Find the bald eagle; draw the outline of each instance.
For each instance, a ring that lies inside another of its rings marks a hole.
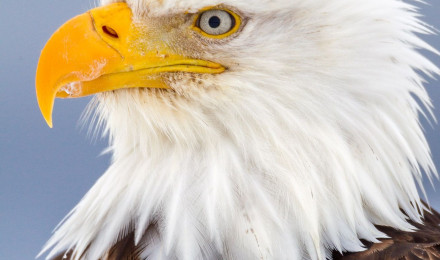
[[[437,175],[418,117],[419,113],[430,112],[431,104],[423,85],[423,76],[436,76],[440,70],[417,50],[424,49],[439,53],[416,35],[433,32],[418,17],[417,9],[409,3],[398,0],[139,0],[116,1],[102,0],[100,6],[72,19],[55,32],[42,51],[36,74],[36,92],[41,112],[51,128],[54,98],[73,98],[96,94],[90,109],[96,112],[93,117],[109,137],[112,165],[58,227],[42,251],[49,252],[48,259],[383,259],[440,259],[440,216],[420,199],[417,186],[421,187],[422,171],[431,179]]]

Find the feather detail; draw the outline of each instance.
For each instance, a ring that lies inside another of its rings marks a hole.
[[[433,210],[424,212],[423,223],[410,222],[417,228],[414,232],[407,232],[398,230],[383,226],[379,226],[378,229],[387,234],[390,238],[382,239],[378,243],[364,242],[367,249],[365,251],[357,253],[346,253],[342,254],[334,251],[332,256],[334,260],[399,260],[403,259],[410,260],[431,260],[440,259],[440,214]],[[145,248],[136,246],[134,242],[134,233],[130,233],[113,245],[101,260],[130,260],[153,259],[162,259],[157,257],[151,257],[148,252],[144,252],[148,245]],[[73,259],[70,253],[63,253],[52,260],[69,260]],[[146,232],[150,237],[158,234],[153,224]],[[145,244],[154,244],[154,241],[151,240]],[[251,231],[255,236],[255,231]]]
[[[385,226],[380,226],[377,228],[386,234],[390,237],[386,239],[381,239],[381,243],[372,243],[364,241],[367,249],[365,251],[357,253],[344,253],[343,255],[337,252],[333,252],[333,260],[402,260],[436,260],[440,259],[440,214],[434,210],[424,212],[423,224],[410,221],[412,225],[416,227],[416,230],[412,232],[407,232],[390,228]]]

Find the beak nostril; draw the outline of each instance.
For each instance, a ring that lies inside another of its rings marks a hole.
[[[103,26],[102,28],[103,32],[110,36],[110,37],[115,38],[119,38],[119,36],[116,31],[112,28],[108,26]]]

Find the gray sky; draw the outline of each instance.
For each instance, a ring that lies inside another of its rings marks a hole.
[[[54,113],[54,129],[48,128],[40,113],[35,96],[34,83],[34,75],[40,51],[51,34],[68,19],[95,6],[94,0],[41,0],[35,1],[13,0],[0,0],[0,99],[0,192],[0,259],[16,260],[33,259],[49,237],[52,230],[58,223],[76,204],[108,166],[109,156],[100,156],[101,151],[105,148],[106,140],[94,140],[87,136],[87,132],[78,128],[78,119],[90,98],[57,101]],[[440,170],[440,127],[436,125],[432,127],[424,121],[423,122],[436,164]],[[422,6],[422,13],[426,16],[425,20],[440,29],[440,2],[436,0],[427,0],[436,6]],[[436,115],[440,120],[440,85],[438,81],[430,80],[427,86],[436,107]],[[430,200],[436,209],[440,209],[440,192],[435,194],[431,186],[425,181]],[[432,45],[440,50],[440,36],[423,37]],[[436,64],[440,66],[440,58],[427,53]],[[440,190],[440,183],[436,181],[435,186]]]

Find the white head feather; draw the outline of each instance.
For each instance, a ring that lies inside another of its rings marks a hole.
[[[438,68],[420,54],[417,49],[435,50],[417,37],[415,33],[431,33],[430,29],[420,20],[414,6],[399,0],[171,0],[127,0],[135,14],[153,16],[199,10],[204,7],[222,4],[239,10],[249,18],[246,25],[237,37],[227,42],[210,46],[202,56],[228,66],[229,70],[219,75],[202,77],[193,83],[189,75],[177,75],[169,82],[176,91],[126,90],[101,94],[94,100],[99,116],[111,141],[113,164],[60,226],[44,250],[53,247],[52,253],[73,247],[79,255],[86,251],[85,259],[97,259],[128,229],[135,228],[136,243],[148,243],[144,232],[151,222],[156,224],[156,231],[143,254],[153,259],[216,259],[220,255],[225,259],[326,259],[332,249],[354,251],[362,250],[360,239],[375,241],[384,235],[373,226],[379,224],[405,230],[411,229],[404,214],[416,221],[422,221],[418,210],[423,209],[416,186],[421,183],[423,169],[430,177],[436,174],[428,146],[418,120],[419,106],[417,100],[429,111],[431,105],[419,72],[431,75],[440,73]]]

